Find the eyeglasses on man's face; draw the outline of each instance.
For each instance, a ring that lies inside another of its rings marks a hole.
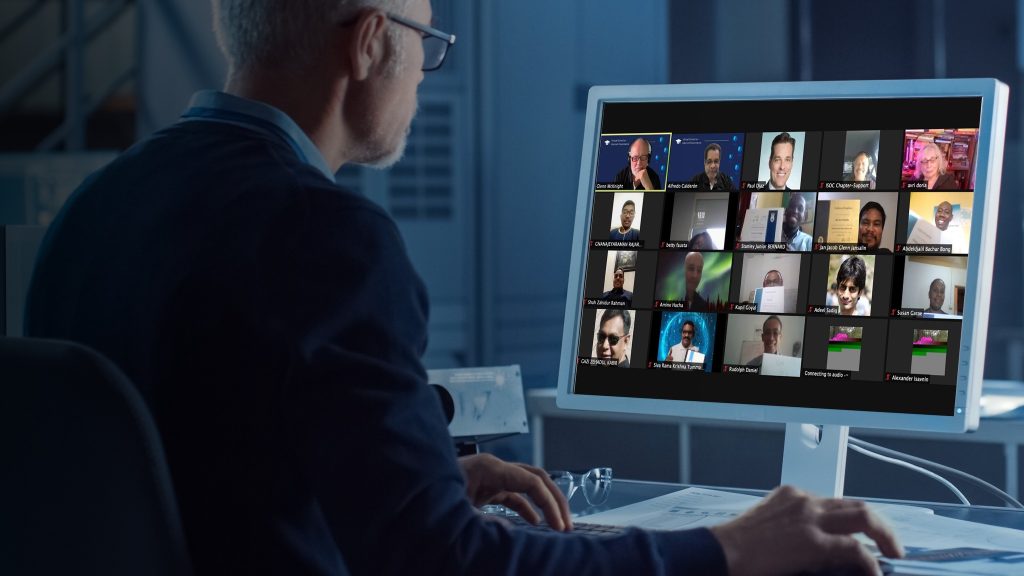
[[[419,32],[422,36],[424,57],[422,71],[434,71],[441,67],[451,46],[455,44],[456,36],[404,17],[391,13],[386,14],[390,20]]]
[[[613,334],[607,334],[602,331],[597,331],[597,341],[599,345],[604,343],[607,340],[610,346],[616,346],[625,336],[621,336]]]

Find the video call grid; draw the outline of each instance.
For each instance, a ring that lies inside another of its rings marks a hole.
[[[875,196],[875,194],[884,195],[891,197],[895,196],[899,203],[901,208],[908,207],[911,196],[917,192],[912,192],[919,189],[923,190],[926,189],[923,185],[916,188],[909,186],[910,182],[905,181],[900,187],[904,192],[887,192],[862,186],[858,191],[857,196],[867,200]],[[830,190],[850,191],[857,189],[843,181],[832,180],[826,181],[820,178],[817,181],[817,186],[809,187],[816,192],[811,197],[815,199],[815,212],[818,212],[818,205],[817,200],[828,195]],[[727,186],[730,216],[735,216],[735,212],[742,196],[743,195],[739,189],[744,188],[756,190],[763,190],[767,187],[758,182],[741,181],[740,187],[732,186]],[[676,242],[671,239],[665,240],[666,233],[659,229],[658,234],[660,240],[655,251],[660,252],[670,249],[678,249],[680,248],[687,249],[692,242]],[[666,175],[671,174],[671,166],[672,159],[671,152],[671,145],[680,143],[682,137],[670,142],[670,147],[666,150],[665,159],[665,166],[661,168],[661,172],[665,181],[666,181],[671,189],[673,180]],[[901,222],[902,219],[898,217],[894,220],[892,216],[888,217],[885,222],[886,225],[894,226],[895,228],[904,232],[901,236],[905,243],[911,230],[903,230],[907,222]],[[726,246],[723,242],[722,245],[717,247],[717,251],[725,253],[748,252],[754,254],[764,252],[764,247],[760,250],[756,249],[750,249],[737,243],[734,250],[725,250]],[[821,244],[827,244],[827,238],[817,237],[811,252],[822,252],[829,253],[835,251],[834,247],[824,246]],[[713,180],[714,174],[709,173],[707,178],[704,182],[704,186],[692,186],[685,192],[676,193],[677,196],[691,192],[698,191],[702,188],[707,189],[706,185]],[[709,155],[708,150],[711,150],[711,156],[721,156],[722,149],[716,146],[708,146],[704,152],[704,160],[707,160]],[[631,247],[636,249],[636,252],[647,251],[651,250],[649,246],[645,246],[639,242],[633,242]],[[893,309],[891,312],[895,320],[905,320],[896,314],[897,310]],[[716,247],[709,248],[705,246],[700,248],[702,252],[715,251]],[[636,154],[631,154],[630,163],[635,164],[637,159]],[[735,168],[739,168],[742,159],[734,158],[735,164]],[[819,158],[818,157],[819,167],[821,159],[820,156],[823,152],[821,147],[817,147]],[[634,144],[640,146],[639,151],[643,152],[643,143],[635,141]],[[593,236],[593,242],[601,242],[596,239],[600,236],[596,232]],[[868,254],[863,243],[859,247],[863,253]],[[731,312],[736,305],[735,302],[729,302]],[[875,252],[880,249],[876,244],[870,251]],[[862,157],[866,155],[862,154],[859,157],[853,160],[867,160]],[[909,214],[909,210],[903,210],[897,214]],[[597,264],[592,257],[588,268],[592,265]],[[596,223],[598,216],[595,216],[595,222],[594,231],[598,230]],[[648,358],[657,357],[648,352],[646,355]],[[585,300],[584,306],[594,307],[594,304],[588,304]],[[759,310],[749,309],[742,312],[755,312]],[[659,192],[644,193],[645,197],[648,194],[659,194]],[[732,230],[733,226],[727,226],[727,232]],[[746,167],[747,174],[751,173],[750,167]],[[854,246],[838,247],[841,248],[858,248]],[[973,172],[970,173],[971,177],[967,181],[973,180]],[[696,176],[691,180],[696,183],[698,177]],[[690,306],[684,306],[684,310],[689,310]],[[668,222],[668,215],[666,214],[664,220]],[[636,310],[641,308],[634,306],[631,309]],[[748,134],[743,137],[748,138],[752,135]],[[789,314],[777,314],[782,317]],[[892,252],[886,249],[883,249],[887,253]],[[607,192],[601,191],[599,193],[607,194]],[[887,377],[892,377],[892,374],[887,374]],[[791,192],[800,192],[800,190],[790,191]],[[902,246],[897,246],[898,251]],[[965,247],[962,252],[967,252]],[[721,162],[715,162],[715,164],[721,164]],[[874,185],[873,179],[870,185]],[[785,189],[785,185],[779,188]],[[790,196],[792,198],[796,196],[795,194]],[[595,215],[599,211],[595,209]],[[641,322],[638,316],[638,324]],[[583,348],[581,341],[581,352]],[[650,366],[651,362],[649,359],[648,363]],[[825,191],[825,194],[818,194]],[[840,345],[835,348],[842,348]],[[784,140],[787,135],[783,135]],[[858,242],[862,239],[858,237]],[[787,245],[787,249],[792,248]],[[635,329],[640,330],[639,326]],[[807,338],[806,334],[802,337]],[[976,139],[976,130],[974,134]],[[972,190],[966,190],[967,193]],[[971,151],[973,154],[973,146]],[[649,147],[647,151],[651,151]],[[920,154],[920,150],[916,151]],[[862,172],[859,176],[863,176]],[[644,188],[641,184],[640,188]],[[617,271],[615,275],[619,275]],[[652,327],[652,331],[656,332]],[[750,195],[750,192],[745,193]],[[936,220],[937,224],[940,221]],[[805,225],[805,222],[800,223]],[[900,272],[904,271],[901,268]],[[719,158],[712,158],[716,160]],[[670,191],[668,194],[672,194]],[[613,246],[609,246],[611,249]]]

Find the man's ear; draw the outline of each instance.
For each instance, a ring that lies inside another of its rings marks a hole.
[[[388,23],[386,15],[378,10],[364,10],[350,28],[350,35],[347,40],[349,51],[349,64],[353,79],[358,81],[365,80],[370,74],[386,57],[387,44],[386,39],[386,27]]]

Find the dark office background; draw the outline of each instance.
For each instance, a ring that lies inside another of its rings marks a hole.
[[[587,90],[591,85],[955,77],[997,77],[1012,88],[995,267],[986,378],[1024,378],[1024,329],[1019,298],[1022,282],[1021,118],[1018,94],[1024,51],[1024,1],[1002,0],[972,4],[942,0],[822,2],[807,0],[725,0],[709,3],[639,0],[625,4],[609,0],[433,2],[438,27],[458,34],[458,42],[443,70],[428,75],[406,158],[389,172],[347,167],[338,180],[381,202],[399,222],[414,260],[429,285],[432,302],[428,367],[519,363],[527,388],[555,386]],[[173,121],[195,89],[221,87],[225,67],[213,41],[208,2],[159,0],[0,0],[0,223],[47,223],[80,179],[138,139]],[[505,448],[521,458],[529,458],[524,441]]]

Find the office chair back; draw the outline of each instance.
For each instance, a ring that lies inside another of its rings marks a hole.
[[[78,344],[49,340],[0,337],[0,574],[119,574],[176,575],[191,573],[184,536],[165,456],[154,421],[136,389],[113,363],[96,352]]]

